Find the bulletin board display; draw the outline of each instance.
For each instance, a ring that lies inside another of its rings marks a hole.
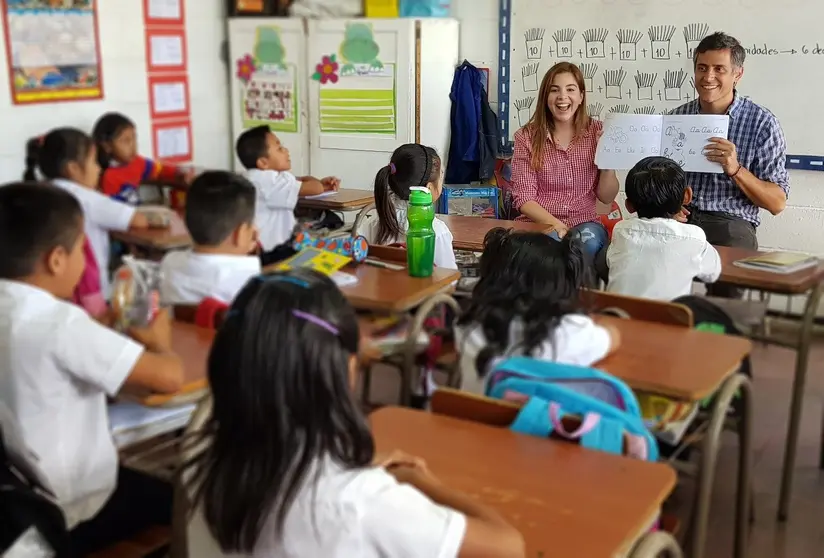
[[[11,96],[14,103],[19,105],[28,104],[99,99],[103,98],[103,84],[96,5],[96,0],[75,0],[69,4],[52,0],[0,0]]]

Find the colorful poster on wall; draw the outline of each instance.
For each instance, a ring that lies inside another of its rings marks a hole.
[[[2,4],[7,57],[13,103],[21,104],[98,99],[103,98],[103,90],[95,0],[5,0]]]
[[[288,63],[286,50],[282,43],[279,29],[275,27],[262,26],[257,29],[253,53],[247,54],[236,61],[237,67],[236,74],[241,91],[242,112],[244,129],[267,124],[273,131],[296,133],[299,125],[298,90],[295,65]]]
[[[312,78],[320,83],[320,129],[322,133],[350,134],[355,133],[396,135],[396,78],[395,65],[379,61],[379,47],[374,38],[371,25],[363,23],[347,23],[344,38],[338,53],[324,56],[316,66]]]

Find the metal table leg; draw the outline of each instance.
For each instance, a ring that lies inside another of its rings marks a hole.
[[[682,551],[674,537],[670,534],[663,531],[658,531],[646,535],[639,541],[630,554],[630,558],[658,558],[664,556],[670,558],[683,558]]]
[[[778,521],[786,521],[792,488],[795,461],[802,410],[813,323],[822,293],[822,286],[819,282],[809,294],[801,324],[798,345],[796,351],[796,363],[785,449],[778,510]],[[824,469],[824,449],[823,447],[819,466]]]
[[[703,558],[705,552],[707,525],[718,452],[720,448],[720,439],[727,417],[727,412],[737,392],[741,395],[741,414],[738,421],[739,451],[734,542],[734,558],[746,558],[751,497],[750,484],[752,461],[751,443],[752,407],[752,385],[749,378],[742,374],[735,374],[726,380],[716,395],[709,424],[701,448],[701,461],[697,476],[696,499],[692,514],[691,533],[687,540],[687,545],[691,558]]]

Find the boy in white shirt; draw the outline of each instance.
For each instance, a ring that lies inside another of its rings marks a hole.
[[[33,462],[27,464],[41,474],[64,514],[75,554],[81,557],[154,524],[168,524],[171,516],[171,486],[119,467],[117,453],[108,427],[106,398],[116,396],[123,386],[164,393],[179,391],[183,377],[182,363],[170,350],[170,324],[167,312],[162,312],[148,328],[129,332],[138,343],[98,323],[79,307],[69,302],[84,269],[84,218],[80,203],[69,193],[53,185],[18,183],[0,186],[0,316],[0,426],[25,447],[16,450]]]
[[[171,252],[162,259],[161,301],[166,305],[185,304],[199,304],[204,298],[214,298],[229,305],[249,279],[262,273],[260,259],[252,254],[256,248],[257,234],[254,223],[256,195],[255,187],[242,176],[227,171],[208,171],[195,178],[188,192],[185,214],[185,221],[194,244],[192,250]]]
[[[671,160],[663,157],[648,157],[638,162],[628,174],[625,185],[627,211],[638,214],[638,219],[626,219],[616,224],[613,230],[611,242],[606,251],[606,262],[608,279],[607,291],[633,296],[668,301],[690,294],[694,278],[708,283],[716,281],[721,274],[721,260],[715,248],[707,242],[706,235],[700,227],[685,223],[684,208],[691,201],[692,191],[680,166]]]
[[[299,197],[317,195],[326,191],[339,189],[340,179],[333,177],[319,179],[309,176],[296,177],[292,172],[289,151],[266,125],[247,130],[240,135],[236,143],[236,153],[241,163],[247,170],[245,175],[257,190],[257,199],[255,215],[255,223],[259,231],[259,241],[262,248],[261,260],[263,266],[288,258],[296,252],[292,247],[292,237],[296,222],[294,211]]]

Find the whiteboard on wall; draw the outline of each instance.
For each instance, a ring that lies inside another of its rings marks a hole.
[[[509,140],[542,102],[536,98],[543,74],[556,62],[566,61],[578,64],[585,76],[587,87],[587,105],[592,116],[602,119],[611,111],[661,114],[695,98],[693,75],[692,50],[703,37],[715,31],[723,31],[737,38],[747,51],[744,74],[737,91],[773,112],[779,119],[788,142],[788,153],[799,155],[824,155],[824,135],[815,123],[821,120],[821,96],[824,89],[824,35],[820,28],[824,15],[824,0],[508,0],[510,7],[509,29],[508,134]]]

